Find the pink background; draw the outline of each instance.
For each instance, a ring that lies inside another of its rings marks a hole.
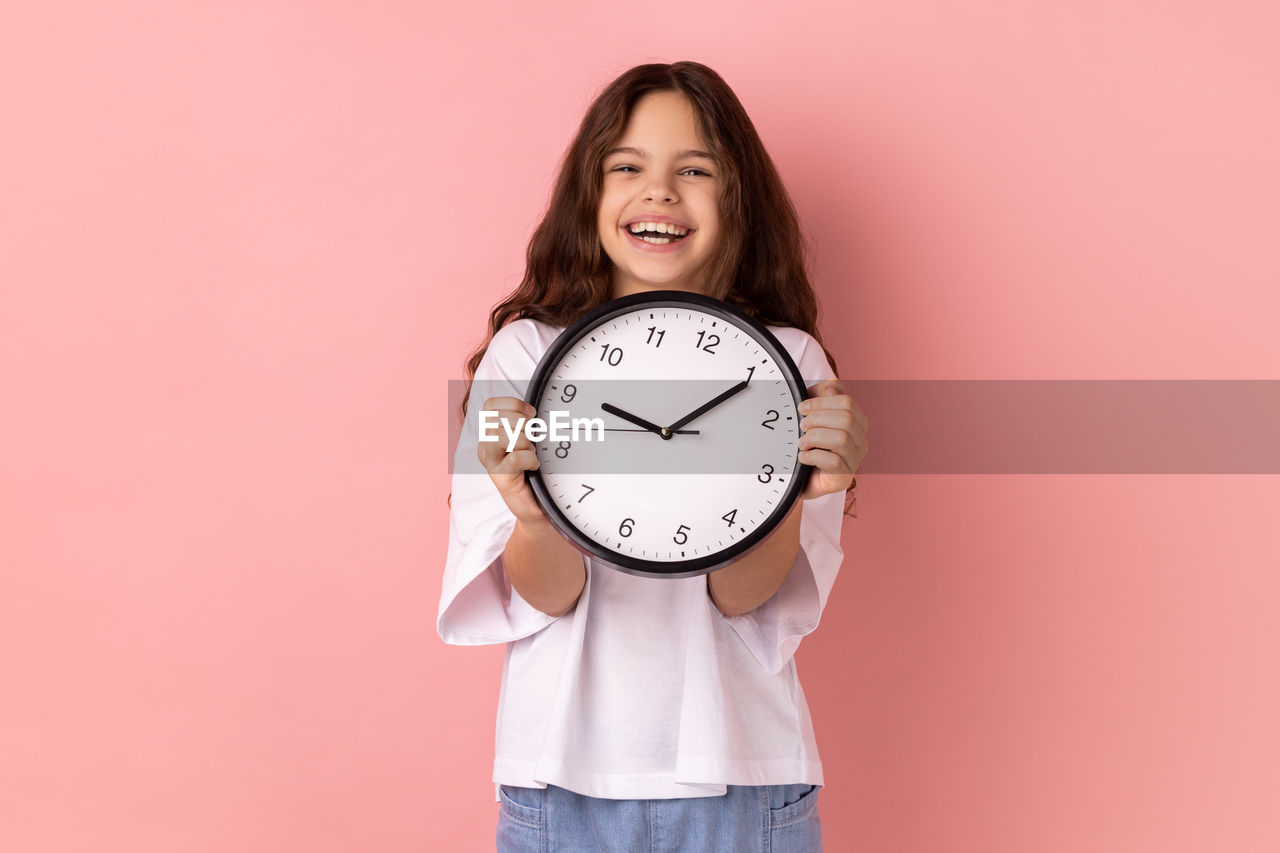
[[[561,155],[590,97],[636,62],[698,58],[720,71],[737,90],[786,178],[814,247],[824,330],[847,378],[1279,378],[1277,12],[1265,2],[881,2],[589,4],[257,2],[10,5],[0,17],[0,400],[0,849],[8,851],[402,851],[491,849],[496,810],[490,778],[501,647],[447,648],[433,632],[445,551],[447,383],[482,334],[486,310],[514,284]],[[821,627],[797,654],[827,772],[821,810],[829,851],[1273,851],[1280,848],[1280,487],[1275,476],[877,476],[860,479],[859,518],[845,526],[846,561]]]

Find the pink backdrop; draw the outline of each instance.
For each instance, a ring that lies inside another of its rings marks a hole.
[[[402,851],[491,849],[496,812],[490,774],[501,647],[446,648],[433,631],[445,551],[447,386],[482,333],[486,309],[514,284],[562,151],[592,94],[632,63],[694,58],[716,67],[738,91],[784,174],[815,247],[824,330],[847,378],[1278,378],[1278,213],[1277,13],[1271,3],[737,2],[664,4],[172,3],[136,2],[27,4],[0,15],[0,400],[0,851]],[[829,851],[1272,851],[1280,847],[1280,561],[1276,527],[1280,488],[1275,476],[879,476],[860,477],[859,518],[845,526],[846,561],[821,627],[797,654],[825,763],[824,822]]]

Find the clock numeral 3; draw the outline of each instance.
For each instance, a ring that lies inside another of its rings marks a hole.
[[[762,467],[762,473],[758,475],[757,479],[763,483],[767,483],[771,481],[774,468],[768,464],[764,464]]]

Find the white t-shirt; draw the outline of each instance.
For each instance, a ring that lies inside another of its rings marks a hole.
[[[583,556],[587,582],[574,609],[557,619],[540,612],[522,598],[505,575],[502,554],[516,521],[488,476],[475,460],[479,434],[475,413],[486,398],[503,394],[523,398],[537,363],[563,329],[523,318],[500,329],[475,372],[476,383],[455,454],[449,540],[437,625],[442,641],[457,645],[507,643],[497,715],[494,771],[495,801],[499,786],[544,787],[550,783],[587,796],[620,799],[658,799],[723,795],[727,785],[824,784],[810,716],[793,657],[801,638],[816,629],[842,560],[840,537],[845,495],[838,493],[803,502],[798,557],[786,581],[770,600],[747,614],[726,618],[709,597],[706,575],[680,579],[639,577],[619,571],[598,558]],[[769,327],[796,363],[807,386],[834,375],[819,344],[801,329]]]

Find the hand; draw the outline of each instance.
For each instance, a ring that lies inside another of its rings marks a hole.
[[[802,416],[799,426],[803,433],[799,441],[799,461],[815,467],[801,497],[806,500],[846,490],[852,483],[858,466],[868,449],[866,416],[851,398],[845,394],[844,385],[837,379],[829,379],[808,387],[810,398],[801,404]]]
[[[667,429],[673,432],[686,425],[748,387],[749,380],[744,380],[670,425]]]
[[[514,430],[520,418],[528,419],[536,414],[536,408],[517,397],[494,397],[484,401],[483,410],[497,412],[504,424],[499,424],[498,434],[504,437],[494,442],[479,441],[477,452],[480,461],[493,481],[503,499],[518,521],[527,524],[540,524],[548,522],[523,472],[539,468],[537,456],[522,427],[511,453],[506,452],[508,428]]]
[[[609,403],[602,403],[600,408],[607,413],[613,414],[656,434],[666,439],[670,439],[670,433],[662,428],[648,421],[627,412]]]

